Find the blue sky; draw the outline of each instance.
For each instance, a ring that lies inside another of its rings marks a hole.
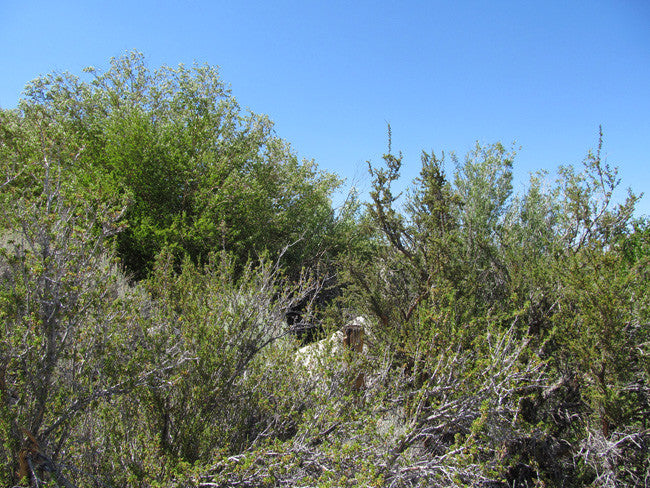
[[[26,82],[49,71],[69,71],[79,74],[84,66],[107,67],[109,58],[133,49],[144,52],[150,66],[204,63],[221,66],[221,73],[241,105],[275,120],[277,134],[289,141],[301,158],[315,159],[319,166],[347,178],[347,187],[354,185],[365,195],[370,186],[365,161],[379,163],[386,148],[386,122],[392,125],[393,148],[404,154],[403,178],[408,181],[418,174],[422,149],[464,155],[476,141],[514,143],[521,148],[515,162],[516,190],[522,190],[531,172],[541,169],[553,171],[561,164],[580,164],[588,149],[597,145],[598,125],[603,125],[606,160],[619,168],[623,186],[648,194],[639,205],[639,214],[650,214],[650,4],[647,0],[535,1],[335,1],[212,1],[204,0],[60,1],[0,0],[0,108],[14,108]]]

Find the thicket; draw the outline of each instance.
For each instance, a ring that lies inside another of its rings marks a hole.
[[[561,167],[555,179],[537,173],[522,194],[512,192],[513,151],[499,144],[476,146],[463,160],[423,152],[421,174],[403,196],[393,194],[403,159],[389,148],[380,166],[369,165],[373,186],[367,204],[352,199],[342,212],[335,212],[330,199],[338,178],[298,159],[265,117],[242,112],[215,69],[206,66],[148,69],[142,55],[132,53],[112,61],[107,72],[89,69],[82,79],[69,74],[51,74],[29,83],[17,110],[0,110],[0,317],[0,483],[17,486],[646,486],[650,481],[650,362],[649,291],[650,227],[646,219],[634,219],[635,194],[616,201],[617,173],[602,158],[602,134],[579,168]],[[321,344],[307,353],[286,319],[300,308],[301,320],[327,335],[358,315],[366,318],[364,354]],[[318,360],[303,362],[304,354],[319,354]]]

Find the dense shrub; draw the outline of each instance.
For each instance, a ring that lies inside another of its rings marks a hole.
[[[647,219],[633,219],[635,195],[616,203],[617,173],[601,157],[602,134],[597,151],[588,153],[581,169],[560,167],[555,182],[538,173],[523,194],[513,193],[512,172],[516,154],[500,144],[478,145],[462,160],[423,152],[421,173],[403,199],[393,193],[403,158],[388,151],[381,167],[370,165],[373,187],[364,209],[353,198],[344,215],[334,216],[329,198],[338,181],[309,162],[300,162],[265,117],[243,113],[215,70],[205,66],[149,71],[139,53],[112,60],[109,71],[88,70],[88,82],[70,75],[49,75],[31,82],[18,110],[0,112],[0,348],[0,482],[9,486],[401,486],[643,486],[650,478],[650,296],[650,234]],[[340,326],[357,315],[364,315],[364,348],[346,348]],[[326,338],[305,350],[286,317],[296,314]],[[456,166],[448,178],[445,165],[450,159]]]

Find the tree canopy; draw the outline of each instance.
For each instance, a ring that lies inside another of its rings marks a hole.
[[[126,203],[125,228],[118,236],[118,252],[129,271],[137,277],[144,277],[151,270],[155,255],[164,248],[172,249],[180,258],[186,253],[196,261],[207,258],[210,251],[220,249],[233,253],[243,263],[268,251],[276,255],[291,244],[285,255],[285,263],[297,273],[303,263],[326,251],[334,233],[335,217],[329,196],[340,182],[333,174],[319,171],[313,161],[299,161],[289,144],[275,135],[272,122],[265,116],[242,110],[215,68],[203,66],[149,69],[142,54],[134,52],[112,60],[107,72],[88,67],[82,78],[67,73],[42,76],[27,85],[17,111],[2,111],[5,163],[22,164],[39,159],[40,145],[47,145],[50,158],[58,161],[69,182],[72,178],[93,198],[121,198]]]

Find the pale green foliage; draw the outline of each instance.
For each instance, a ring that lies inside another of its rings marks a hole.
[[[192,361],[175,373],[171,389],[150,390],[154,424],[160,425],[161,444],[164,451],[192,462],[206,457],[214,449],[231,449],[236,451],[267,428],[266,421],[279,422],[278,418],[265,419],[259,403],[267,395],[276,395],[274,386],[281,367],[269,352],[278,347],[292,349],[284,320],[286,312],[312,289],[306,278],[293,288],[282,276],[279,269],[264,261],[257,270],[248,265],[236,280],[233,260],[225,255],[214,255],[202,270],[198,270],[188,261],[179,276],[172,274],[170,258],[162,258],[151,281],[155,298],[162,306],[159,312],[167,319],[160,322],[173,324],[171,329],[157,331],[153,334],[171,334],[168,340],[177,341]],[[281,425],[273,425],[274,429],[282,429]]]
[[[508,152],[500,143],[485,147],[478,145],[467,156],[463,165],[456,169],[454,184],[458,197],[462,203],[457,214],[462,254],[461,260],[466,271],[464,288],[480,302],[475,306],[488,308],[497,301],[506,298],[507,274],[502,257],[502,241],[506,230],[504,224],[512,193],[512,164],[514,153]]]
[[[86,412],[150,379],[159,369],[157,364],[148,364],[146,356],[135,353],[142,331],[133,314],[136,298],[124,293],[124,286],[105,241],[119,212],[105,204],[93,208],[88,202],[76,202],[59,190],[58,163],[48,159],[46,154],[43,161],[45,169],[41,181],[38,172],[31,175],[42,192],[36,196],[14,191],[13,202],[4,201],[2,221],[8,230],[3,231],[3,243],[0,252],[0,316],[3,324],[0,333],[0,428],[5,435],[0,453],[6,466],[0,474],[4,482],[14,479],[19,451],[36,441],[41,471],[44,467],[58,483],[65,483],[66,477],[56,465],[59,460],[74,457],[73,446],[79,433],[79,418]]]
[[[500,143],[482,148],[479,144],[466,156],[465,162],[456,169],[454,185],[462,204],[458,213],[458,221],[466,240],[473,244],[468,253],[480,251],[483,246],[497,245],[503,228],[503,218],[508,207],[509,200],[512,194],[512,168],[514,156],[514,152],[508,152]]]
[[[195,463],[208,463],[216,456],[238,453],[268,439],[281,438],[292,435],[308,400],[309,385],[301,381],[292,356],[297,346],[284,321],[286,311],[312,292],[316,283],[306,277],[291,285],[277,265],[264,259],[259,266],[250,265],[236,272],[234,258],[224,253],[214,254],[204,266],[196,266],[186,259],[179,274],[174,271],[174,259],[170,253],[159,255],[153,274],[146,284],[152,298],[148,310],[138,319],[143,331],[141,347],[171,366],[141,385],[128,396],[103,408],[100,416],[87,422],[98,432],[96,443],[86,454],[89,458],[98,449],[111,454],[92,460],[118,484],[166,482],[177,476],[190,476],[189,466]],[[137,416],[139,422],[128,422],[132,416]]]

